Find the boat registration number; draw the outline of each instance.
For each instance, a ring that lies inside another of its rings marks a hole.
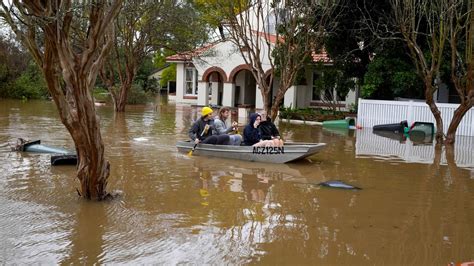
[[[253,154],[284,154],[284,147],[253,147]]]

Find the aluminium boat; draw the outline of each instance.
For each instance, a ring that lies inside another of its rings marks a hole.
[[[210,156],[224,158],[258,162],[277,163],[287,163],[306,158],[315,154],[321,150],[327,145],[324,143],[314,143],[292,142],[286,142],[283,147],[260,147],[246,146],[224,145],[202,144],[198,144],[192,154],[192,155],[205,156]],[[186,153],[190,152],[193,148],[195,144],[189,140],[187,141],[178,141],[176,145],[179,152]]]

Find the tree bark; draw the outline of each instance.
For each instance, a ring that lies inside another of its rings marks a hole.
[[[282,102],[284,98],[284,93],[285,95],[286,90],[279,90],[272,105],[271,110],[271,120],[274,122],[277,117],[279,111],[279,107]]]
[[[433,98],[433,91],[431,81],[431,76],[428,75],[428,77],[425,77],[425,91],[426,103],[429,107],[434,117],[436,125],[436,128],[435,139],[437,143],[442,144],[444,143],[443,122],[441,115],[441,113],[438,108]]]
[[[131,87],[131,83],[129,82],[125,82],[120,86],[120,90],[117,97],[114,100],[114,104],[115,112],[125,112],[128,96],[128,92],[130,91]]]
[[[445,143],[451,145],[455,143],[455,138],[457,129],[460,123],[464,116],[470,109],[472,105],[471,105],[469,101],[464,101],[454,112],[453,117],[450,123],[447,133]]]
[[[263,108],[267,114],[270,114],[270,107],[269,109],[270,104],[271,82],[268,83],[266,79],[264,77],[263,70],[261,67],[261,62],[259,58],[256,58],[257,64],[261,68],[252,68],[251,66],[252,64],[247,63],[251,68],[251,72],[256,81],[258,88],[259,89],[262,96],[263,106]]]
[[[104,199],[107,195],[106,189],[110,166],[109,162],[105,160],[104,151],[104,146],[93,102],[86,100],[87,95],[78,95],[79,101],[83,102],[81,114],[75,123],[76,127],[74,131],[70,132],[74,140],[78,157],[78,169],[77,176],[81,183],[81,188],[80,193],[84,198],[89,199],[100,200]]]
[[[100,130],[98,118],[96,116],[95,106],[87,82],[87,75],[83,73],[68,73],[72,76],[77,76],[76,82],[71,82],[69,87],[66,88],[67,93],[71,95],[71,102],[65,101],[58,92],[62,90],[60,85],[54,72],[54,65],[50,64],[53,60],[46,57],[44,66],[45,78],[52,95],[53,99],[58,107],[61,120],[71,135],[75,145],[78,158],[77,173],[77,177],[80,181],[81,187],[78,194],[87,199],[100,200],[104,199],[107,195],[106,189],[110,166],[108,161],[105,160],[104,153],[104,146]],[[49,51],[48,54],[52,53],[47,42],[45,51]]]
[[[270,114],[270,107],[269,109],[270,103],[270,90],[267,85],[267,89],[266,90],[262,89],[261,90],[262,99],[263,103],[263,108],[267,114]],[[262,88],[262,86],[259,87]]]

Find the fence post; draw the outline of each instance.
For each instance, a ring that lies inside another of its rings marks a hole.
[[[362,115],[361,108],[361,98],[356,99],[358,100],[357,107],[357,115],[356,113],[358,120],[357,118],[358,122],[357,120],[358,125],[356,125],[356,126],[360,125],[362,128],[362,124],[361,121],[363,121],[363,117],[360,116]]]
[[[414,104],[413,100],[410,100],[408,103],[408,108],[407,121],[409,126],[414,122],[413,119],[414,119],[413,108],[414,110],[413,105]]]

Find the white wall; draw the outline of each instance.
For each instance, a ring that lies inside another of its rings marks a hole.
[[[199,78],[201,78],[203,73],[209,68],[214,66],[222,68],[226,73],[228,78],[232,70],[236,67],[246,63],[242,57],[241,53],[234,44],[229,41],[225,41],[217,44],[209,50],[205,52],[198,58],[193,59],[193,62],[200,75]],[[262,46],[261,57],[263,67],[265,72],[271,68],[267,54],[267,45],[262,42]]]
[[[345,101],[341,102],[347,105],[345,106],[348,108],[349,108],[351,104],[355,104],[356,102],[356,91],[354,90],[350,90],[347,95]]]
[[[176,66],[176,100],[177,102],[181,102],[183,101],[183,97],[185,93],[184,84],[185,86],[184,78],[185,72],[185,68],[183,63],[177,63]]]
[[[195,104],[197,103],[197,98],[195,99],[184,99],[185,91],[185,76],[184,78],[185,72],[185,63],[176,63],[176,68],[177,66],[176,73],[176,96],[174,97],[170,97],[169,99],[174,101],[178,103],[182,103]]]

